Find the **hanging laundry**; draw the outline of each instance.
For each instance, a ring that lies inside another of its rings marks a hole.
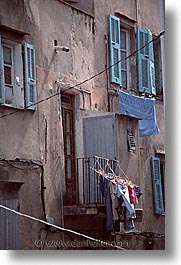
[[[113,231],[113,226],[112,209],[111,202],[110,187],[110,183],[108,179],[106,179],[104,175],[101,175],[100,187],[101,189],[102,194],[105,199],[106,211],[106,229],[109,231]]]
[[[136,191],[136,195],[138,199],[139,199],[142,194],[143,196],[143,192],[138,185],[135,185]]]
[[[106,161],[105,165],[105,169],[103,169],[98,161],[96,161],[95,165],[99,165],[99,168],[95,168],[95,166],[92,168],[98,175],[100,190],[102,195],[105,199],[106,211],[106,227],[108,231],[120,232],[120,224],[123,215],[124,219],[124,229],[129,230],[135,228],[134,221],[136,217],[135,210],[135,205],[138,204],[138,199],[143,193],[139,186],[132,183],[132,182],[126,175],[118,164],[120,171],[125,175],[123,176],[116,175],[112,168],[110,166],[109,160],[105,159]]]
[[[124,226],[125,230],[133,229],[135,227],[134,224],[134,220],[136,216],[135,213],[134,204],[131,204],[129,198],[129,194],[128,189],[126,186],[126,190],[124,193],[123,191],[119,185],[117,185],[116,188],[116,196],[118,197],[122,197],[123,202],[122,205],[123,206],[124,206],[126,210],[125,213],[125,217]]]
[[[141,97],[126,93],[120,90],[119,93],[119,103],[120,113],[129,116],[139,119],[139,135],[140,137],[158,134],[160,131],[157,125],[156,115],[155,106],[155,99]]]
[[[113,231],[116,232],[120,232],[120,213],[119,215],[120,205],[119,200],[117,196],[115,195],[115,191],[116,185],[112,182],[110,182],[110,190],[112,205],[113,222]]]
[[[130,199],[130,203],[137,204],[138,204],[138,199],[136,193],[136,187],[133,185],[128,185],[128,190]]]

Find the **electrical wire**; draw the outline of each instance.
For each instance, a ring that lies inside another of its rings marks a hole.
[[[23,110],[26,110],[31,107],[35,106],[52,98],[59,95],[61,92],[65,92],[72,89],[76,88],[78,86],[82,85],[95,78],[102,74],[113,67],[121,62],[126,60],[130,58],[140,51],[141,50],[148,46],[151,43],[157,40],[163,35],[165,34],[165,31],[162,31],[158,36],[153,38],[153,39],[143,46],[136,50],[132,53],[123,59],[120,60],[113,64],[108,67],[104,68],[103,70],[79,83],[75,85],[69,87],[69,88],[62,90],[64,91],[58,92],[50,96],[40,100],[39,101],[29,105],[24,108]],[[8,113],[1,116],[0,115],[0,119],[14,114],[20,111],[18,108],[16,111],[13,111]]]
[[[64,232],[66,232],[74,234],[98,243],[103,246],[105,246],[115,248],[122,250],[126,250],[126,249],[116,245],[110,244],[112,243],[101,241],[103,240],[96,239],[92,237],[86,235],[75,231],[73,230],[68,229],[52,224],[42,220],[29,215],[18,212],[17,211],[7,207],[0,204],[0,208],[1,208],[8,211],[23,217],[39,222],[44,224],[55,228]]]

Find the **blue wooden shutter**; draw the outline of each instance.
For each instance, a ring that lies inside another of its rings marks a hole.
[[[110,69],[110,81],[117,84],[121,85],[121,69],[120,58],[121,60],[120,51],[120,20],[118,17],[111,15],[109,15],[109,34],[110,52],[110,66],[112,66]]]
[[[2,56],[3,58],[2,54],[3,52],[1,42],[1,35],[0,37],[0,104],[3,104],[4,102],[4,98],[5,100],[4,95],[4,85],[3,70],[3,61]]]
[[[26,102],[26,108],[29,109],[35,110],[37,108],[37,104],[33,104],[37,102],[36,79],[36,70],[35,55],[35,51],[34,46],[27,43],[25,43],[24,46],[24,55],[25,73],[25,84]]]
[[[153,190],[154,196],[155,212],[156,214],[160,214],[160,215],[164,213],[163,197],[162,190],[161,176],[160,169],[160,159],[156,157],[151,157],[151,166],[152,172]]]
[[[138,52],[138,88],[139,92],[144,92],[150,94],[156,94],[155,81],[154,59],[153,47],[153,43],[151,43],[139,51]],[[139,49],[144,46],[152,40],[152,35],[151,31],[142,29],[138,29],[137,34],[137,48]]]
[[[17,215],[2,208],[0,208],[0,249],[3,250],[15,250],[19,249],[19,244],[18,219],[18,215]],[[18,200],[0,200],[0,204],[7,207],[12,209],[18,211]]]

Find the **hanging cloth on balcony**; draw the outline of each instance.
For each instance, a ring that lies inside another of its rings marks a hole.
[[[108,231],[114,231],[118,232],[119,228],[118,222],[120,222],[119,211],[120,207],[124,209],[124,226],[125,230],[129,230],[134,228],[134,219],[136,218],[135,211],[135,204],[138,204],[138,199],[143,193],[140,188],[136,185],[132,183],[132,182],[128,177],[120,166],[118,162],[119,161],[115,161],[120,171],[123,176],[117,176],[112,168],[111,169],[111,164],[109,160],[105,158],[96,157],[95,165],[92,168],[97,174],[98,172],[100,189],[103,197],[105,198],[106,210],[106,226]],[[100,164],[104,164],[104,170],[102,165]],[[138,188],[140,189],[138,193]]]
[[[140,137],[144,136],[148,136],[156,134],[158,134],[160,131],[157,125],[156,115],[155,108],[155,99],[148,98],[144,98],[129,94],[124,92],[120,90],[119,93],[119,105],[120,113],[125,115],[139,119],[139,135]]]

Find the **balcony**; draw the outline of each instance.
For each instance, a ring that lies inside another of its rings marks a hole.
[[[70,199],[69,202],[64,208],[64,215],[70,215],[91,214],[97,214],[100,210],[105,212],[105,208],[104,199],[101,193],[99,185],[99,175],[94,169],[98,169],[102,168],[108,173],[112,173],[109,168],[116,170],[117,165],[117,161],[113,160],[109,160],[110,167],[106,166],[107,161],[104,159],[99,159],[99,163],[97,157],[88,157],[84,158],[79,158],[75,159],[74,163],[74,171],[75,173],[74,178],[77,184],[73,185],[72,183],[72,189],[69,187],[69,194],[71,198],[70,190],[74,190],[71,192],[76,194],[76,203],[72,203]]]

